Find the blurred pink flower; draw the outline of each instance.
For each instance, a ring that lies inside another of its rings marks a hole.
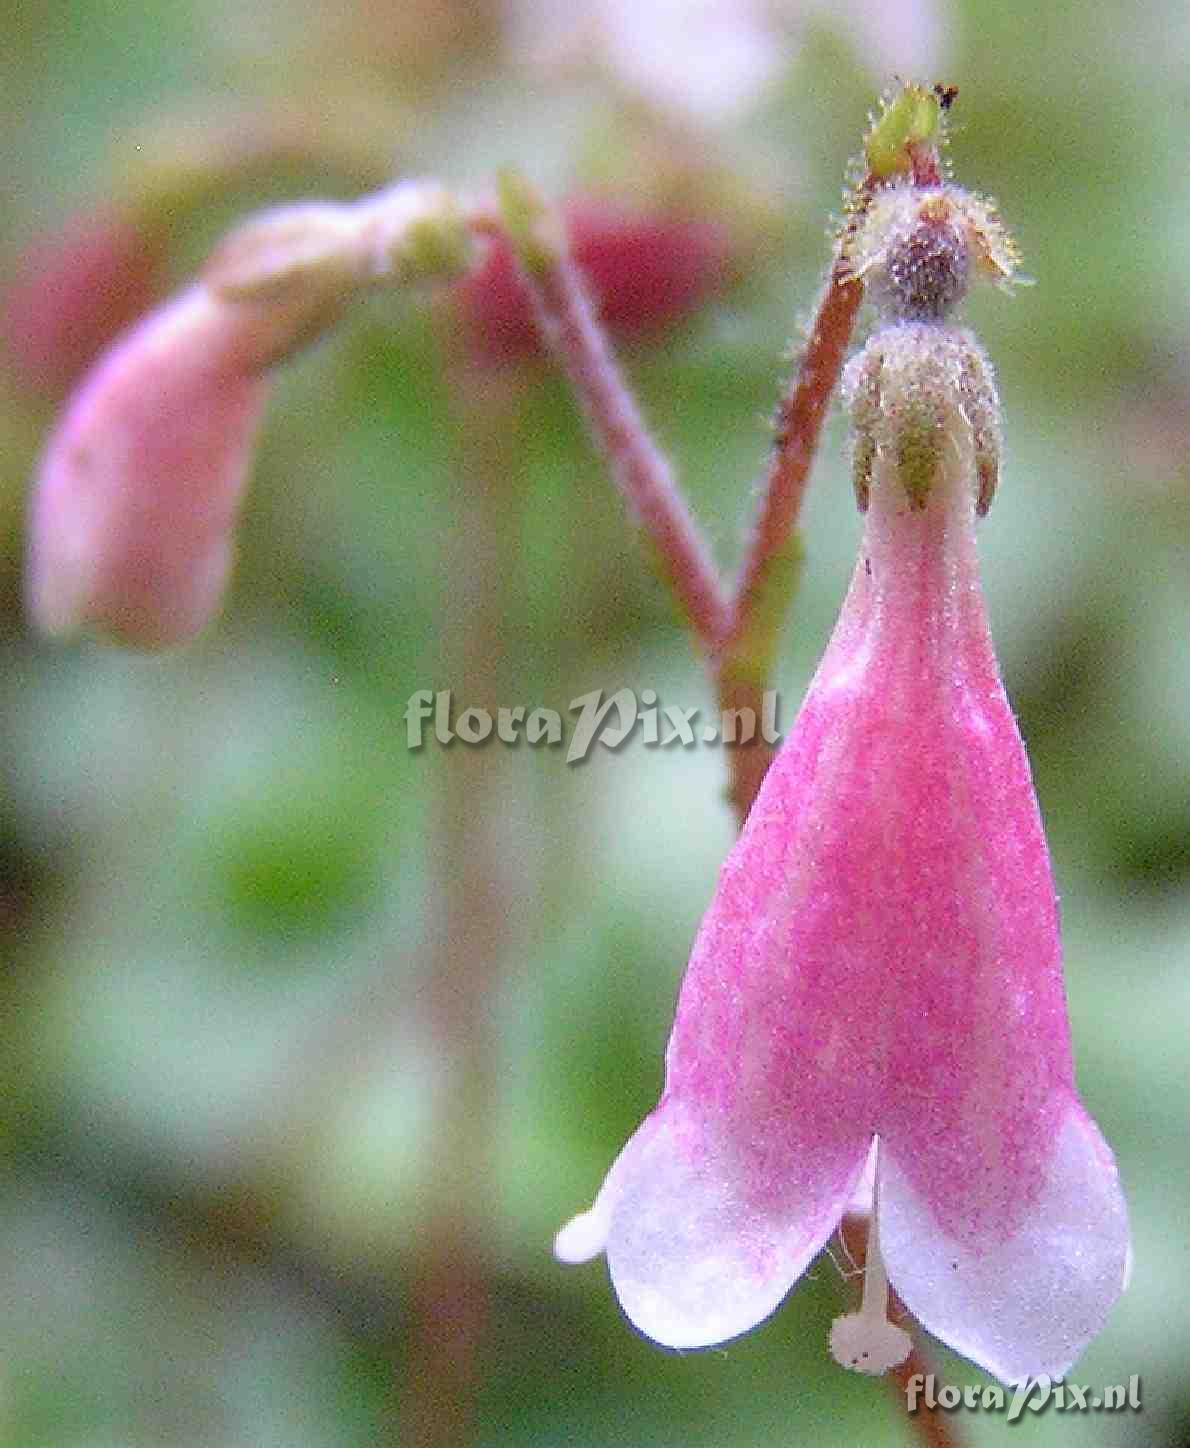
[[[18,260],[0,305],[3,338],[11,365],[22,383],[61,396],[113,337],[148,308],[160,291],[163,266],[163,243],[138,222],[111,209],[97,207],[71,216],[58,231],[35,239]]]
[[[732,240],[727,227],[713,221],[657,212],[637,213],[602,199],[573,199],[563,210],[572,255],[592,287],[601,322],[621,338],[647,333],[682,320],[725,284],[731,267]],[[494,364],[536,355],[542,348],[532,304],[506,240],[494,238],[480,265],[454,288],[469,345],[476,358]]]
[[[836,630],[791,732],[765,781],[698,933],[679,999],[660,1102],[617,1158],[593,1207],[558,1234],[558,1257],[577,1262],[606,1250],[614,1287],[629,1318],[645,1334],[673,1348],[714,1344],[743,1332],[772,1312],[834,1231],[877,1144],[868,1269],[883,1301],[837,1323],[832,1348],[851,1367],[870,1350],[878,1371],[904,1358],[909,1339],[885,1319],[888,1279],[914,1317],[948,1344],[1006,1381],[1064,1372],[1101,1325],[1124,1284],[1129,1245],[1126,1213],[1113,1157],[1076,1093],[1064,996],[1056,893],[1026,756],[997,672],[980,591],[975,550],[976,462],[972,425],[951,413],[931,487],[911,494],[897,448],[882,445],[875,458],[861,555]],[[909,327],[882,334],[884,386],[913,425],[909,402],[924,395],[904,382],[921,343],[946,386],[974,356],[965,336]]]
[[[34,621],[49,634],[68,634],[90,626],[122,642],[156,648],[184,641],[202,627],[217,606],[230,566],[233,528],[266,395],[265,369],[308,320],[303,309],[224,302],[197,283],[150,314],[109,348],[71,400],[44,450],[31,507],[27,596]]]
[[[433,181],[405,180],[351,203],[310,202],[275,208],[249,218],[224,239],[208,262],[205,277],[149,315],[111,345],[73,396],[44,450],[31,508],[27,595],[33,619],[48,633],[70,633],[89,626],[125,643],[157,648],[187,640],[207,622],[218,604],[230,567],[234,525],[265,400],[267,370],[336,322],[355,293],[370,287],[458,277],[471,264],[470,222],[452,194]]]

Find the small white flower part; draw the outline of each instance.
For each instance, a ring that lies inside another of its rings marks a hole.
[[[589,1261],[605,1250],[608,1231],[608,1215],[606,1211],[600,1211],[597,1204],[592,1209],[577,1215],[559,1230],[554,1241],[554,1256],[561,1262],[571,1265]]]
[[[832,1356],[843,1367],[866,1374],[880,1375],[905,1361],[911,1350],[912,1340],[907,1332],[881,1316],[869,1317],[862,1311],[838,1317],[832,1325],[829,1342]]]
[[[833,1321],[829,1342],[831,1353],[837,1363],[846,1368],[869,1375],[880,1375],[905,1361],[913,1347],[910,1333],[890,1321],[888,1317],[889,1283],[880,1249],[878,1230],[879,1198],[878,1186],[874,1186],[860,1311],[841,1316]],[[880,1143],[878,1138],[874,1141],[868,1164],[872,1168],[874,1184],[878,1168]]]

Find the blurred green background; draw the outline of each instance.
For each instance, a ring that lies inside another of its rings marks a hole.
[[[692,935],[733,832],[719,751],[627,747],[569,768],[558,749],[406,747],[404,709],[414,690],[452,688],[457,702],[566,706],[592,688],[655,688],[664,703],[710,706],[703,675],[556,378],[531,360],[497,365],[468,355],[456,298],[376,298],[279,376],[245,514],[236,584],[220,619],[194,647],[157,657],[37,641],[20,607],[24,494],[65,378],[31,356],[10,311],[0,394],[0,950],[0,1443],[7,1445],[651,1445],[914,1442],[887,1389],[834,1368],[825,1349],[839,1278],[825,1257],[769,1323],[720,1351],[667,1355],[621,1320],[601,1264],[563,1270],[548,1251],[555,1227],[589,1202],[618,1146],[655,1101],[674,995]],[[1190,1004],[1190,386],[1190,177],[1185,150],[1190,34],[1183,5],[968,3],[487,5],[428,0],[268,0],[158,6],[143,0],[9,0],[0,63],[4,285],[24,289],[23,323],[57,336],[54,235],[116,207],[152,242],[85,288],[101,334],[132,271],[145,300],[180,282],[235,215],[284,196],[350,196],[404,173],[473,185],[513,161],[557,196],[592,190],[719,220],[731,234],[731,275],[680,324],[625,348],[626,366],[725,566],[735,565],[791,336],[812,305],[828,253],[826,224],[875,95],[894,71],[959,85],[950,149],[959,180],[998,197],[1037,287],[973,297],[967,312],[998,367],[1007,423],[1003,487],[981,534],[986,586],[1007,683],[1030,748],[1062,898],[1079,1085],[1119,1158],[1136,1230],[1134,1282],[1073,1376],[1093,1386],[1142,1376],[1141,1414],[963,1418],[972,1443],[1190,1443],[1190,1114],[1186,1041]],[[775,678],[787,727],[842,597],[858,533],[837,415],[828,426],[806,513],[808,563]],[[983,1380],[942,1353],[953,1381]]]

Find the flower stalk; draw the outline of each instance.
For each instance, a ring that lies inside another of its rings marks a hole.
[[[599,328],[557,218],[521,178],[506,172],[501,184],[500,219],[513,242],[544,334],[585,412],[593,436],[649,542],[649,551],[705,657],[723,710],[747,708],[759,716],[761,696],[771,674],[780,631],[798,580],[803,549],[796,524],[821,428],[838,379],[864,291],[863,279],[847,258],[847,241],[860,227],[872,198],[883,188],[907,177],[915,185],[937,184],[943,105],[937,93],[909,84],[890,94],[865,140],[865,173],[849,199],[849,210],[795,380],[780,406],[762,499],[734,589],[726,588],[675,480],[671,465],[650,437]],[[729,751],[729,798],[742,824],[770,762],[769,746],[758,736]]]
[[[671,465],[653,441],[598,324],[583,279],[571,259],[559,219],[518,175],[506,171],[501,178],[501,217],[521,263],[541,329],[583,407],[590,429],[629,507],[644,530],[659,570],[670,586],[680,611],[705,651],[714,652],[723,633],[728,603],[707,545],[677,485]]]

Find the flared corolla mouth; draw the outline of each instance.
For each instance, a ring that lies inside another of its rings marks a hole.
[[[649,1118],[618,1159],[594,1207],[563,1228],[554,1247],[560,1260],[576,1263],[606,1252],[614,1286],[629,1319],[647,1336],[667,1347],[706,1347],[740,1335],[771,1314],[847,1212],[869,1200],[861,1307],[834,1321],[829,1348],[840,1366],[874,1375],[903,1363],[913,1346],[909,1329],[914,1321],[1006,1383],[1065,1375],[1127,1284],[1131,1258],[1126,1211],[1110,1151],[1078,1100],[1070,1096],[1044,1153],[1044,1176],[1030,1203],[1009,1202],[1004,1233],[985,1211],[969,1231],[938,1210],[897,1155],[877,1138],[861,1152],[857,1170],[830,1203],[792,1203],[783,1216],[747,1205],[748,1181],[724,1179],[742,1160],[690,1159],[685,1130],[673,1131],[664,1109]],[[906,1317],[894,1310],[890,1288],[904,1306]],[[871,1198],[862,1183],[871,1167]]]

